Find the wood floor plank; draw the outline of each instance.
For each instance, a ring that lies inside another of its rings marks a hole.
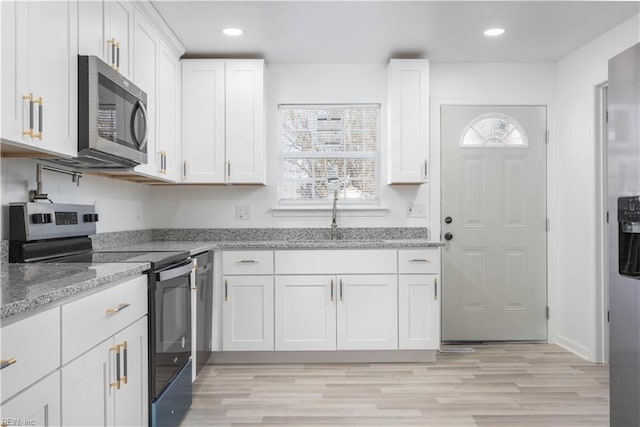
[[[261,426],[359,426],[441,426],[445,427],[532,426],[608,426],[608,366],[589,363],[555,345],[543,344],[489,344],[473,346],[475,353],[440,353],[435,363],[236,365],[205,366],[194,385],[193,405],[181,425],[222,427]]]

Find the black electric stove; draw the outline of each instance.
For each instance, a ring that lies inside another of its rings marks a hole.
[[[113,250],[93,251],[92,241],[88,236],[96,233],[96,222],[100,219],[91,205],[56,204],[50,203],[17,203],[10,205],[10,262],[31,263],[123,263],[150,262],[150,269],[146,272],[148,277],[149,385],[149,399],[150,425],[178,425],[191,405],[192,395],[191,384],[192,370],[191,279],[195,264],[188,251],[166,251],[162,252],[146,251],[135,252]]]

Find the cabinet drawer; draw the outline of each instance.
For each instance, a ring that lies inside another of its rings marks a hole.
[[[437,274],[440,270],[440,253],[439,248],[427,248],[423,249],[399,250],[398,260],[399,266],[399,272],[402,274]]]
[[[258,275],[273,274],[273,251],[225,251],[222,256],[223,260],[223,275]]]
[[[0,376],[1,392],[0,401],[4,401],[23,389],[56,369],[60,366],[60,308],[57,307],[1,328],[0,358],[5,363],[5,367],[0,370]]]
[[[147,276],[144,275],[62,306],[62,363],[64,364],[121,330],[141,317],[147,314]]]
[[[275,258],[275,264],[276,274],[397,274],[396,250],[379,249],[361,250],[302,250],[276,251]]]

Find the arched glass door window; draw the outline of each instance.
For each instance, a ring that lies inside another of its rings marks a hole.
[[[479,148],[483,147],[492,148],[528,148],[529,145],[527,136],[522,127],[516,120],[507,115],[496,113],[488,113],[477,117],[470,122],[463,131],[460,143],[460,148]]]

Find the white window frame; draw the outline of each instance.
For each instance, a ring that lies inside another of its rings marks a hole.
[[[280,136],[283,119],[283,109],[290,108],[308,109],[310,110],[324,108],[345,108],[372,107],[377,109],[376,126],[376,146],[373,158],[375,163],[373,184],[375,193],[375,198],[367,200],[353,200],[338,198],[338,208],[356,209],[377,208],[381,207],[381,140],[381,104],[377,103],[283,103],[278,105],[278,164],[277,197],[278,201],[277,206],[284,209],[326,209],[331,207],[334,199],[313,199],[291,200],[282,198],[283,168],[285,158],[311,158],[315,157],[322,158],[331,158],[332,156],[325,153],[309,156],[309,153],[291,154],[283,153]],[[355,158],[364,158],[356,153],[352,155],[333,157],[338,159]]]

